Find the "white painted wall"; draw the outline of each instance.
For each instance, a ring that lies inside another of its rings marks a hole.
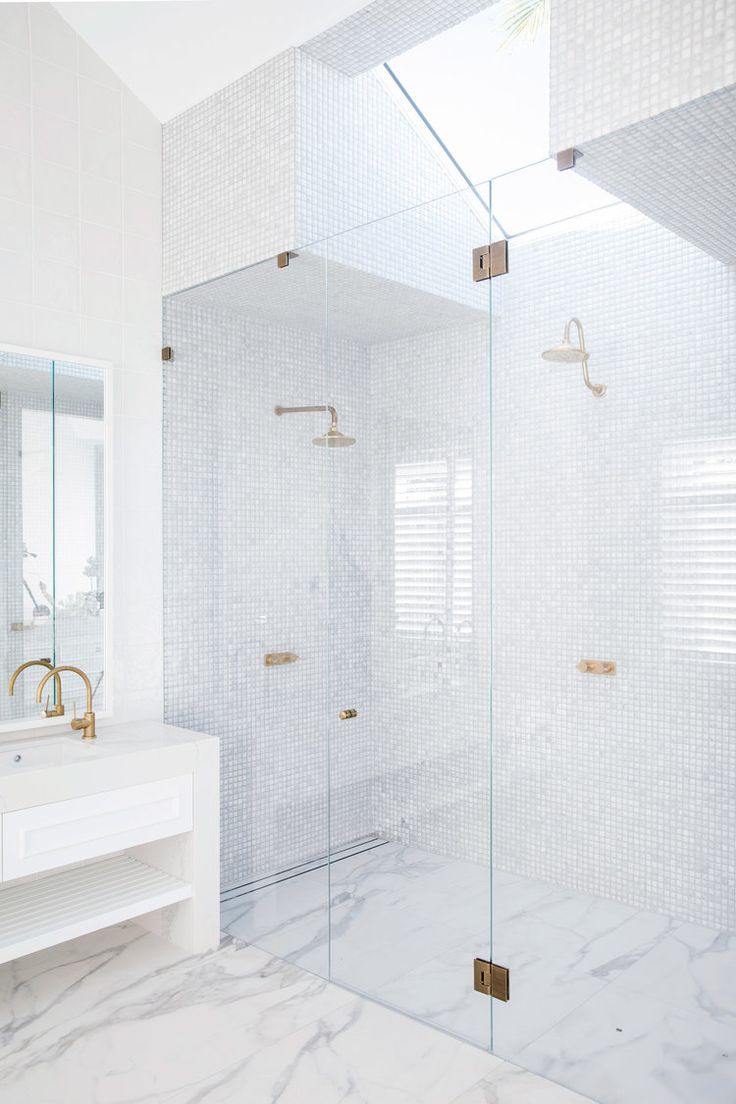
[[[161,128],[157,121],[48,3],[0,4],[0,338],[2,342],[113,362],[114,395],[113,472],[114,609],[112,690],[115,719],[161,715],[161,478],[160,254]]]

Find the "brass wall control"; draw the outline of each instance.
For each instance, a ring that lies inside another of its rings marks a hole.
[[[356,709],[347,709],[341,711],[339,715],[340,720],[344,720],[351,719],[357,717],[358,713]]]
[[[616,661],[591,660],[581,659],[577,666],[578,670],[582,673],[611,676],[616,675]]]
[[[292,652],[276,652],[272,653],[267,653],[264,657],[264,666],[271,667],[285,665],[293,663],[299,659],[298,655]]]

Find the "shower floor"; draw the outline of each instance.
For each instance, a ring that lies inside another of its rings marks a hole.
[[[507,873],[494,875],[493,959],[511,968],[511,1002],[492,1002],[494,1052],[605,1104],[732,1104],[736,1097],[736,936]],[[441,858],[413,848],[389,843],[333,863],[330,872],[332,907],[329,925],[325,909],[327,869],[316,869],[227,902],[222,912],[222,928],[232,935],[411,1014],[481,1045],[489,1045],[489,1003],[471,989],[473,957],[488,957],[487,874],[474,865]]]

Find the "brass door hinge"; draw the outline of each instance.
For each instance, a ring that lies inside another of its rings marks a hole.
[[[161,350],[161,357],[162,361],[171,361],[173,358],[173,351],[172,347],[168,346],[164,346]]]
[[[473,252],[473,281],[478,282],[508,273],[508,244],[506,239],[501,239],[487,245],[475,248]]]
[[[474,987],[475,991],[492,997],[506,1003],[510,998],[509,981],[509,970],[504,967],[476,957],[474,961]]]

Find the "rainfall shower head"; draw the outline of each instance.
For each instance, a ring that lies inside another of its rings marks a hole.
[[[335,427],[331,426],[327,433],[321,436],[315,437],[312,441],[312,445],[323,447],[343,447],[352,445],[356,443],[356,439],[342,433]]]
[[[290,407],[275,406],[274,413],[278,416],[289,413],[318,412],[329,412],[331,416],[331,423],[327,432],[323,435],[314,438],[311,443],[316,446],[333,448],[349,446],[356,444],[356,439],[340,432],[337,427],[337,413],[334,407],[327,405],[314,405],[316,406]]]
[[[541,355],[543,359],[559,363],[582,364],[584,383],[596,397],[600,397],[606,393],[606,386],[602,384],[593,385],[589,378],[587,365],[590,355],[586,350],[582,323],[576,318],[572,318],[566,324],[562,341],[559,345],[551,347],[543,351]],[[573,324],[575,325],[579,344],[573,345],[570,339],[570,331]]]

